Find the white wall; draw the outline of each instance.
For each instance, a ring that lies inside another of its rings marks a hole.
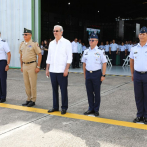
[[[23,40],[23,36],[22,36],[24,28],[32,29],[31,14],[31,0],[0,0],[0,30],[2,34],[1,33],[1,38],[7,40],[8,43],[10,47],[11,53],[11,61],[10,66],[13,67],[20,67],[19,54],[19,46],[20,44]]]

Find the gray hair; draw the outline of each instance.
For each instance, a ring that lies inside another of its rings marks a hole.
[[[55,30],[55,27],[59,27],[61,32],[63,32],[63,27],[59,25],[55,25],[54,28]]]

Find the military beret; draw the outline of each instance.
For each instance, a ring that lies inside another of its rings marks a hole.
[[[90,37],[90,38],[94,38],[98,39],[98,36],[96,34],[92,34]]]
[[[24,33],[31,33],[32,35],[32,31],[28,29],[24,28]]]
[[[147,33],[147,28],[145,26],[140,29],[140,33]]]

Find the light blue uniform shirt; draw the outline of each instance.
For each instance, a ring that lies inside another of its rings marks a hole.
[[[125,51],[126,47],[125,45],[122,46],[121,44],[119,48],[121,52]]]
[[[105,52],[109,52],[109,49],[110,45],[106,45],[104,46]]]
[[[128,45],[130,44],[125,44],[126,48],[127,49],[128,49]]]
[[[118,47],[118,46],[115,42],[113,45],[113,43],[109,46],[111,47],[111,51],[117,51]]]
[[[10,52],[10,49],[7,42],[3,41],[0,37],[0,60],[7,60],[7,53]]]
[[[78,42],[77,43],[77,47],[79,55],[80,54],[82,54],[82,44]]]
[[[82,50],[83,52],[86,48],[86,46],[82,46]]]
[[[89,46],[89,49],[85,50],[82,58],[82,63],[83,61],[86,65],[86,70],[90,71],[94,71],[98,70],[102,68],[101,64],[106,63],[107,61],[106,56],[103,51],[104,50],[100,50],[97,46],[93,49],[92,50]]]
[[[147,43],[142,47],[139,42],[138,45],[135,46],[131,48],[130,55],[128,56],[132,59],[134,59],[134,69],[139,72],[143,72],[147,71]]]
[[[135,46],[133,44],[129,44],[128,47],[128,52],[130,52],[132,47]]]
[[[104,45],[101,45],[98,47],[104,49]]]

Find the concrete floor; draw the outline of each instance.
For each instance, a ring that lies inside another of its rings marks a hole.
[[[27,112],[13,109],[3,108],[0,107],[0,147],[147,147],[147,131],[145,130],[138,129],[113,125],[87,121],[60,117],[47,114],[43,114],[31,112]],[[105,118],[124,121],[132,122],[132,121],[136,115],[136,107],[134,97],[133,84],[130,77],[107,76],[105,80],[102,84],[101,91],[101,98],[100,117]],[[68,112],[71,113],[82,114],[88,109],[87,96],[85,87],[83,74],[79,74],[69,73],[69,84],[68,88],[69,98],[69,107]],[[7,82],[8,86],[7,101],[6,103],[16,105],[20,105],[26,100],[26,96],[24,88],[23,78],[22,73],[18,70],[10,69],[8,72],[8,78]],[[41,71],[38,75],[36,108],[48,109],[52,108],[52,89],[49,77],[48,80],[45,75],[45,71]]]

